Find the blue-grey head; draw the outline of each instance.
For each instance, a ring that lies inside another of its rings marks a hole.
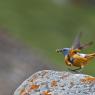
[[[57,53],[61,53],[65,56],[68,55],[70,48],[64,48],[60,49],[57,49],[56,51]]]

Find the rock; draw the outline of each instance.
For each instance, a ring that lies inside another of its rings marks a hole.
[[[90,75],[80,74],[75,74],[68,72],[63,71],[63,72],[48,70],[42,70],[44,71],[40,71],[34,74],[29,78],[22,83],[18,89],[17,87],[17,89],[14,93],[14,95],[95,95],[95,77],[89,76]]]

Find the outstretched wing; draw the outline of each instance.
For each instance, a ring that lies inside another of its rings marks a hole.
[[[80,46],[79,49],[82,49],[80,50],[87,48],[93,44],[92,40],[91,42],[89,42]]]
[[[81,50],[87,48],[93,44],[93,42],[92,41],[85,44],[81,44],[80,41],[80,37],[81,39],[82,32],[80,32],[76,37],[71,48],[74,49],[80,49]]]
[[[80,38],[82,34],[82,32],[81,32],[76,36],[71,48],[74,49],[78,49],[80,46]]]

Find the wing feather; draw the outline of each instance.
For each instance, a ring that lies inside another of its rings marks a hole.
[[[80,38],[82,34],[82,32],[80,32],[75,38],[75,39],[72,45],[72,49],[76,49],[80,47]]]
[[[81,49],[79,50],[85,49],[92,45],[94,43],[92,41],[87,43],[83,44],[80,43],[80,40],[82,33],[81,31],[75,38],[75,39],[72,45],[71,49]]]

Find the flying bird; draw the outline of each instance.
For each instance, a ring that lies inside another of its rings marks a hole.
[[[81,50],[85,49],[92,45],[93,43],[94,42],[90,42],[83,44],[80,43],[80,39],[82,34],[81,31],[75,38],[75,39],[71,47],[69,48],[65,48],[57,49],[56,52],[58,53],[62,53],[64,56],[64,60],[67,66],[73,67],[72,66],[76,67],[76,69],[71,69],[69,70],[75,71],[79,70],[83,68],[84,68],[84,67],[89,61],[95,57],[95,53],[87,54],[81,53]]]

